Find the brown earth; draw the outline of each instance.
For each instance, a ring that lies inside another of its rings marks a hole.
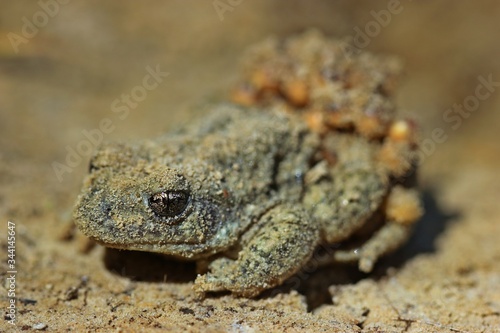
[[[495,85],[474,110],[447,122],[443,117],[452,105],[473,102],[480,76],[500,82],[498,33],[500,5],[492,0],[472,2],[432,1],[400,1],[398,7],[388,7],[387,1],[316,1],[312,2],[244,1],[212,1],[194,5],[179,1],[128,1],[69,2],[52,8],[54,15],[46,20],[39,4],[33,1],[1,1],[0,26],[0,219],[1,271],[0,303],[4,316],[0,322],[0,331],[165,331],[296,332],[500,332],[500,193],[499,94]],[[420,175],[427,212],[407,246],[378,265],[375,272],[366,276],[349,267],[331,267],[304,273],[274,296],[264,294],[254,301],[225,295],[196,301],[191,288],[196,273],[192,264],[169,261],[148,254],[120,252],[90,246],[71,230],[71,210],[87,168],[88,154],[58,178],[52,163],[65,163],[67,148],[76,149],[86,137],[83,132],[97,129],[102,118],[111,118],[114,128],[104,139],[152,137],[200,115],[195,106],[207,99],[223,98],[238,76],[238,59],[246,47],[270,35],[285,36],[316,26],[332,37],[355,36],[356,29],[375,28],[373,12],[394,9],[379,33],[373,33],[365,50],[399,55],[406,63],[406,77],[396,97],[402,113],[410,115],[421,124],[426,152]],[[112,102],[141,84],[147,68],[158,66],[170,75],[122,120],[113,111]],[[8,308],[8,220],[16,223],[16,326],[9,324]],[[23,30],[24,18],[41,26],[37,31]],[[219,16],[214,4],[229,4],[230,8]],[[10,32],[18,35],[15,51]]]

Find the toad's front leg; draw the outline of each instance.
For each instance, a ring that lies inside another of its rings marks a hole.
[[[310,259],[319,239],[319,231],[317,226],[309,221],[306,215],[301,209],[289,206],[277,206],[266,213],[257,224],[254,232],[245,243],[236,260],[221,258],[214,261],[209,267],[210,272],[197,278],[194,287],[195,291],[200,294],[209,291],[222,291],[227,290],[237,295],[248,297],[253,297],[265,290],[281,284],[286,279],[295,273]]]

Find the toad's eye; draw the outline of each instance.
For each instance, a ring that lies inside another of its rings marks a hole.
[[[156,215],[160,217],[175,217],[183,213],[189,201],[189,193],[184,191],[163,191],[165,192],[160,192],[153,195],[148,199],[149,206]]]

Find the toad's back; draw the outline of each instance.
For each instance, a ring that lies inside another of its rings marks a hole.
[[[318,140],[299,120],[292,116],[267,111],[247,110],[226,106],[218,109],[203,120],[195,122],[173,135],[166,135],[150,145],[155,148],[150,151],[149,160],[161,160],[165,165],[182,170],[189,175],[193,175],[200,182],[207,182],[206,175],[212,173],[223,181],[225,189],[240,200],[239,204],[246,203],[261,204],[258,200],[283,195],[289,200],[301,190],[303,177],[310,167],[313,154],[317,150]]]

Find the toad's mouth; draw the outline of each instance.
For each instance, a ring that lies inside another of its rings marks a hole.
[[[122,243],[110,243],[91,236],[89,238],[101,245],[108,248],[131,251],[149,252],[168,255],[180,259],[191,260],[195,260],[200,258],[207,257],[214,254],[214,251],[210,251],[206,245],[207,244],[196,243],[190,242],[164,243],[141,242],[124,244]]]

